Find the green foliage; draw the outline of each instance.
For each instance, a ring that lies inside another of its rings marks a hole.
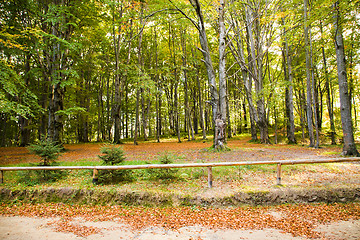
[[[49,139],[44,138],[37,143],[38,144],[33,144],[28,147],[29,151],[41,157],[42,162],[34,166],[56,166],[58,165],[55,160],[59,157],[63,148],[62,146],[57,144]],[[67,175],[67,171],[59,170],[36,170],[32,171],[19,172],[19,182],[23,182],[30,186],[35,185],[40,183],[55,182],[60,179]]]
[[[83,108],[81,107],[71,107],[64,110],[60,110],[56,112],[59,115],[63,115],[68,116],[86,112],[87,111]]]
[[[105,155],[99,155],[98,157],[103,161],[103,165],[119,165],[123,163],[125,159],[124,154],[124,153],[121,147],[117,147],[113,145],[109,145],[101,148],[100,152]]]
[[[68,171],[62,170],[35,170],[31,171],[22,171],[18,172],[18,177],[19,177],[18,181],[19,183],[23,183],[28,186],[34,186],[38,184],[49,183],[57,182],[58,181],[63,179],[68,175]]]
[[[134,181],[133,177],[132,172],[131,170],[101,170],[103,171],[99,171],[98,178],[98,182],[100,183],[107,184],[116,183],[124,181]],[[101,155],[97,156],[102,160],[102,165],[113,165],[111,166],[119,165],[123,164],[125,159],[124,154],[124,153],[121,147],[117,147],[114,145],[109,145],[101,148],[101,153],[105,155]]]
[[[24,117],[33,115],[32,109],[38,108],[37,98],[27,87],[16,72],[14,70],[8,63],[0,59],[0,108],[2,113],[7,113],[13,116],[19,115]],[[22,99],[21,103],[15,99]]]
[[[178,169],[165,168],[162,168],[158,169],[147,169],[148,174],[149,174],[151,179],[157,179],[164,180],[168,180],[177,178],[176,172],[177,174],[178,170]],[[165,153],[159,157],[160,163],[161,164],[172,164],[176,158],[177,157],[170,153]]]
[[[37,155],[42,158],[42,163],[38,164],[41,166],[53,166],[56,164],[55,160],[59,157],[61,152],[63,149],[63,147],[54,142],[49,139],[45,138],[43,138],[43,139],[38,142],[40,143],[30,145],[28,148],[31,152]]]

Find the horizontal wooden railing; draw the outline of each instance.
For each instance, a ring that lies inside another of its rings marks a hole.
[[[39,170],[84,170],[88,169],[93,170],[93,182],[96,182],[97,178],[97,174],[99,170],[119,170],[142,169],[169,168],[191,168],[206,167],[208,170],[208,185],[211,189],[213,180],[212,167],[231,166],[258,165],[277,165],[277,184],[281,186],[281,166],[284,165],[307,164],[327,163],[346,162],[355,162],[360,161],[360,157],[350,157],[346,158],[344,157],[342,158],[318,159],[309,159],[287,160],[256,161],[228,162],[220,162],[198,163],[176,164],[157,164],[135,165],[102,166],[47,166],[25,167],[0,167],[0,183],[3,183],[4,171],[16,171]]]

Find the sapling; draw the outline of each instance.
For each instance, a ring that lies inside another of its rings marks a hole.
[[[121,147],[117,147],[114,145],[108,145],[101,148],[100,151],[103,155],[98,155],[98,156],[102,161],[102,165],[120,165],[124,163],[125,159],[124,153]],[[132,171],[128,170],[101,170],[103,171],[99,171],[98,178],[98,182],[101,183],[114,183],[124,181],[131,181],[133,180]]]

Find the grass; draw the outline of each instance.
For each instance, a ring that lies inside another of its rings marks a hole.
[[[176,178],[172,179],[156,179],[152,178],[149,172],[144,169],[133,170],[134,182],[121,182],[117,184],[105,185],[93,185],[92,180],[92,170],[70,170],[64,179],[51,183],[31,184],[21,181],[18,172],[12,171],[6,171],[4,175],[4,182],[0,187],[12,189],[26,190],[37,189],[70,187],[76,189],[84,189],[138,191],[142,191],[188,195],[195,195],[209,193],[222,195],[231,194],[238,191],[266,191],[280,187],[276,185],[276,165],[246,165],[244,166],[220,167],[213,168],[213,190],[207,187],[207,168],[179,168],[176,174]],[[283,186],[294,188],[323,187],[330,182],[334,186],[352,186],[360,181],[359,173],[360,166],[343,163],[334,163],[332,164],[296,165],[288,165],[282,166],[282,178]],[[255,154],[259,153],[263,155],[267,153],[267,149],[276,149],[276,145],[263,145],[259,144],[259,148],[255,145],[249,145],[242,147],[235,146],[231,152],[208,152],[200,151],[195,153],[201,155],[201,160],[195,158],[194,162],[206,162],[215,159],[221,159],[228,154],[232,154],[253,152]],[[59,166],[92,166],[101,165],[101,161],[94,158],[90,159],[82,159],[75,161],[59,161]],[[160,155],[150,159],[145,153],[140,155],[144,160],[125,160],[124,164],[129,165],[158,164]],[[171,152],[163,152],[160,154],[167,154],[171,155],[175,163],[189,163],[188,155],[179,152],[175,153]],[[329,144],[321,155],[334,155],[339,154]],[[297,149],[301,147],[298,145],[286,145],[286,148]],[[349,173],[353,173],[355,177],[353,181],[348,181],[349,177]],[[12,166],[30,166],[30,164],[17,164]],[[243,139],[243,136],[237,136],[232,139]],[[212,142],[211,138],[205,141]]]
[[[112,190],[117,191],[117,190],[134,192],[140,192],[144,191],[162,193],[168,193],[188,195],[195,195],[204,193],[210,191],[207,186],[207,168],[183,168],[178,170],[174,179],[153,179],[145,169],[133,170],[135,181],[108,185],[93,185],[92,180],[92,170],[70,170],[65,178],[53,183],[45,183],[32,185],[25,182],[19,182],[20,178],[18,172],[13,171],[5,173],[5,183],[1,186],[14,190],[36,190],[50,188],[56,188],[69,187],[75,189],[91,189],[108,191]],[[214,184],[215,194],[228,194],[231,192],[242,191],[246,192],[251,191],[266,191],[277,188],[276,181],[276,165],[247,165],[245,166],[221,167],[213,168]],[[307,188],[310,187],[319,188],[325,185],[317,175],[330,175],[327,177],[333,181],[331,174],[335,174],[346,175],[349,167],[347,164],[332,163],[330,164],[308,165],[289,165],[283,166],[283,181],[287,182],[286,187],[296,188],[303,187]],[[99,165],[100,162],[83,160],[76,162],[62,162],[61,166],[92,166]],[[125,164],[134,165],[145,164],[145,162],[139,161],[130,161]],[[25,166],[29,164],[17,164],[23,166]],[[345,179],[344,184],[348,186]]]

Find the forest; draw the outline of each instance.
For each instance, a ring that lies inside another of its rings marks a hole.
[[[172,136],[179,142],[214,137],[214,147],[225,144],[227,139],[240,134],[251,134],[251,140],[265,144],[288,143],[292,144],[301,143],[317,148],[322,144],[344,144],[343,151],[344,155],[358,155],[354,140],[359,133],[359,107],[360,96],[359,81],[360,39],[357,35],[360,31],[360,2],[356,0],[333,1],[329,0],[245,0],[241,1],[231,0],[88,0],[12,0],[0,2],[0,146],[24,146],[46,137],[58,143],[101,142],[120,143],[125,140],[134,142],[151,140],[159,142]]]

